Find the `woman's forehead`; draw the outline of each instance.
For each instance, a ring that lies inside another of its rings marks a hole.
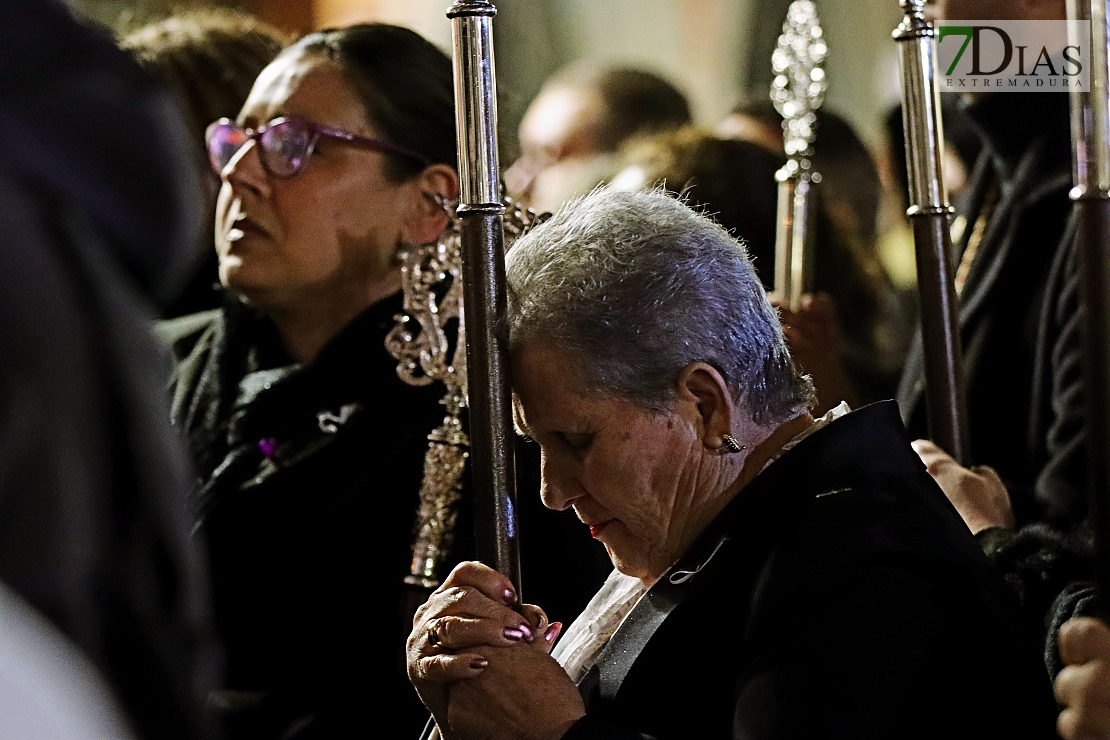
[[[238,117],[240,123],[249,127],[256,127],[276,118],[284,116],[299,117],[359,134],[373,134],[366,121],[361,102],[345,78],[339,65],[324,55],[296,51],[283,53],[260,73]]]
[[[563,349],[544,343],[532,342],[514,350],[512,356],[513,382],[517,421],[533,428],[557,427],[562,428],[580,426],[586,418],[601,413],[601,408],[609,403],[605,398],[591,391],[573,354]]]

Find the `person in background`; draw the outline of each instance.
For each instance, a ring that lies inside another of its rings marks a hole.
[[[177,94],[183,106],[190,135],[195,147],[197,166],[209,191],[208,208],[203,215],[206,223],[212,223],[220,182],[208,165],[204,132],[211,122],[223,118],[234,118],[242,107],[258,74],[293,40],[288,34],[244,12],[218,8],[206,8],[185,11],[129,32],[120,39],[120,46],[134,56],[140,65],[165,79]],[[219,307],[218,265],[211,234],[206,232],[198,243],[197,262],[193,275],[183,292],[162,314],[170,318]]]
[[[657,134],[682,127],[691,121],[690,108],[684,95],[668,81],[653,73],[635,68],[607,67],[580,61],[567,67],[549,79],[526,111],[519,130],[521,156],[505,171],[505,181],[510,194],[539,211],[554,211],[566,200],[589,190],[616,174],[618,149],[633,137]]]
[[[31,662],[18,690],[2,692],[3,736],[23,739],[46,734],[40,715],[59,733],[74,720],[90,738],[117,725],[103,689],[121,710],[126,730],[140,740],[201,740],[212,736],[203,718],[204,698],[220,679],[220,652],[215,640],[205,554],[189,536],[192,526],[185,503],[193,476],[181,440],[165,420],[165,374],[170,359],[151,334],[152,320],[180,289],[202,228],[203,197],[182,117],[169,91],[143,71],[106,36],[76,23],[63,5],[52,0],[0,3],[0,269],[0,582],[4,583],[3,630],[21,622],[26,644],[3,641],[5,681],[21,660]],[[35,683],[35,667],[79,671],[71,676],[51,674],[52,683]],[[27,694],[37,695],[32,705],[18,703]]]

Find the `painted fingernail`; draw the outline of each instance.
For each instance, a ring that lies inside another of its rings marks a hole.
[[[506,604],[514,604],[517,600],[517,596],[515,592],[511,589],[505,589],[503,594],[504,598]]]
[[[522,634],[525,639],[530,643],[534,641],[535,637],[534,631],[526,624],[522,624],[517,628]]]
[[[553,643],[557,638],[561,632],[563,625],[561,622],[553,622],[545,632],[544,638],[549,643]]]
[[[524,638],[524,632],[520,629],[508,627],[503,630],[504,636],[508,639],[518,641]]]
[[[488,660],[483,658],[475,658],[470,661],[470,667],[475,670],[483,669],[488,666]]]

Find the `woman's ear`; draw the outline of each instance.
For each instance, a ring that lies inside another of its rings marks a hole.
[[[433,164],[424,170],[408,184],[411,188],[412,200],[409,215],[402,229],[401,238],[404,243],[413,244],[425,244],[436,240],[447,226],[449,218],[444,204],[458,197],[459,187],[457,174],[453,168],[443,164]]]
[[[681,371],[677,383],[679,400],[685,401],[696,418],[697,427],[702,436],[702,443],[707,449],[720,450],[724,442],[724,436],[732,433],[733,414],[735,409],[733,400],[723,377],[717,369],[705,362],[695,362],[687,366]]]

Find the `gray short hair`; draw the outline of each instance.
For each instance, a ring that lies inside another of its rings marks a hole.
[[[658,411],[670,406],[679,372],[691,362],[703,361],[715,367],[724,377],[735,401],[744,403],[756,424],[777,425],[810,408],[815,394],[809,378],[800,374],[791,360],[775,309],[771,306],[742,245],[716,223],[662,192],[632,192],[598,189],[565,205],[555,216],[520,239],[507,254],[510,346],[514,348],[537,340],[571,351],[590,390],[606,396],[626,398]]]

